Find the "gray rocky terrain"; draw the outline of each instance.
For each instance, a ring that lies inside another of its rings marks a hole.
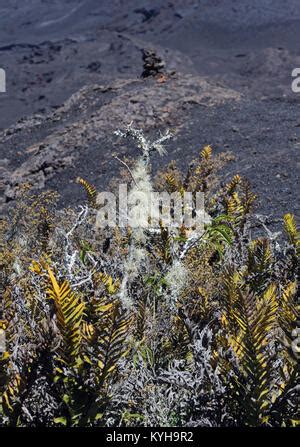
[[[300,145],[300,94],[291,92],[292,69],[300,65],[300,3],[296,0],[175,0],[171,1],[117,0],[23,0],[0,1],[0,67],[7,71],[7,93],[0,95],[0,206],[2,211],[12,206],[22,183],[30,182],[38,189],[50,188],[61,192],[63,204],[75,205],[83,201],[83,193],[75,181],[77,176],[84,177],[100,189],[105,188],[117,170],[119,164],[111,155],[134,156],[135,148],[125,144],[113,132],[131,122],[152,136],[169,128],[175,136],[168,143],[168,155],[155,162],[157,167],[175,158],[184,169],[204,144],[211,144],[216,152],[231,150],[236,158],[224,172],[224,181],[236,172],[248,177],[259,196],[258,212],[279,217],[289,211],[300,217],[299,197]],[[142,78],[143,66],[142,51],[152,48],[165,62],[167,76]]]

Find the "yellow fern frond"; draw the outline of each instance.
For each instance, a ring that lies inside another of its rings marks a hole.
[[[233,192],[232,196],[227,200],[227,214],[230,216],[238,215],[238,216],[243,214],[243,207],[238,193],[237,192]]]
[[[297,255],[300,256],[300,231],[298,230],[295,218],[293,214],[287,213],[284,217],[284,228],[287,235],[291,244],[296,248]]]
[[[90,342],[94,339],[95,335],[95,329],[93,325],[86,322],[83,322],[82,327],[82,336],[86,341]]]
[[[243,226],[246,216],[250,213],[256,200],[256,196],[251,190],[249,182],[237,175],[225,188],[225,204],[226,210],[228,215],[234,218],[235,222]]]
[[[97,191],[95,187],[81,177],[79,177],[76,179],[77,183],[81,184],[84,188],[87,194],[89,203],[92,207],[96,207],[96,199]]]
[[[0,395],[1,397],[1,393],[5,387],[9,379],[9,373],[8,369],[10,358],[9,352],[5,351],[2,353],[0,353]]]
[[[12,380],[9,383],[2,396],[2,405],[5,413],[8,414],[13,411],[13,408],[18,398],[20,392],[21,386],[21,378],[19,374],[16,374]]]
[[[172,173],[166,173],[165,176],[166,188],[169,193],[175,192],[179,190],[180,190],[181,186],[178,178],[176,178],[175,174],[171,172]]]
[[[280,308],[279,319],[280,325],[283,331],[285,339],[285,343],[288,348],[291,362],[295,361],[296,353],[293,349],[294,331],[298,332],[297,331],[297,323],[300,318],[300,306],[297,300],[297,281],[291,282],[284,288],[280,298]]]
[[[101,283],[105,286],[107,293],[111,295],[115,294],[119,288],[120,284],[120,283],[119,279],[115,280],[109,275],[105,273],[101,272],[96,272],[93,277],[95,286],[98,287]]]
[[[82,319],[84,311],[84,304],[74,293],[71,289],[69,284],[66,280],[61,284],[58,283],[52,270],[48,267],[48,273],[51,287],[48,290],[48,296],[54,300],[58,328],[63,338],[64,343],[61,350],[60,348],[61,359],[68,363],[73,363],[76,357],[79,353],[82,335],[81,332]]]
[[[225,190],[226,190],[228,194],[232,194],[233,192],[236,188],[241,182],[242,179],[241,178],[239,174],[235,175],[231,181],[225,186]]]
[[[205,146],[201,152],[201,158],[206,161],[211,159],[212,153],[212,147],[210,145],[206,145],[208,146]]]
[[[239,298],[239,291],[241,286],[242,278],[242,274],[232,268],[228,268],[225,272],[223,276],[223,290],[222,288],[223,296],[224,312],[222,315],[222,320],[224,327],[230,326],[231,331],[235,334],[237,334],[238,325],[233,312],[237,302]]]

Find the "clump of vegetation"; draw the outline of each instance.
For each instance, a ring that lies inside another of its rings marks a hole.
[[[238,175],[221,187],[216,174],[230,156],[222,154],[214,156],[210,146],[205,147],[191,164],[185,176],[173,162],[152,181],[150,155],[155,151],[163,153],[163,138],[151,145],[141,133],[129,127],[123,136],[133,136],[141,151],[141,157],[128,169],[130,189],[204,192],[207,222],[203,231],[191,230],[183,225],[177,230],[161,225],[157,228],[96,228],[97,205],[95,188],[82,178],[77,180],[87,191],[88,202],[77,210],[56,208],[57,196],[50,192],[34,195],[26,186],[11,215],[1,221],[1,312],[0,331],[6,347],[0,355],[0,425],[7,426],[295,426],[299,424],[297,395],[299,343],[299,274],[300,234],[292,214],[284,215],[282,235],[272,233],[263,219],[253,213],[255,198],[248,182]]]

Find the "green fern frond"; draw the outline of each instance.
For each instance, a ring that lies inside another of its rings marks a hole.
[[[266,421],[267,410],[271,408],[270,389],[272,381],[270,365],[273,359],[269,352],[270,338],[274,332],[277,321],[276,313],[278,309],[277,288],[272,283],[261,296],[257,296],[242,285],[238,274],[233,270],[225,275],[225,307],[222,321],[224,328],[228,334],[228,342],[238,361],[239,373],[233,380],[233,389],[235,396],[244,408],[247,425],[259,425]]]
[[[132,320],[132,318],[130,314],[122,309],[121,306],[117,300],[110,302],[104,302],[97,306],[97,313],[99,317],[99,321],[96,327],[98,335],[97,343],[98,347],[99,384],[102,385],[108,377],[116,369],[118,361],[128,352],[128,346],[127,339]]]
[[[272,268],[273,259],[269,239],[258,239],[251,241],[248,247],[248,252],[247,267],[248,273],[249,283],[251,290],[257,293],[261,293],[267,283],[268,278],[270,275]]]

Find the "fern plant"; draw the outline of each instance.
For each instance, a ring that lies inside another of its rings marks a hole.
[[[0,426],[134,426],[138,425],[211,426],[296,426],[300,420],[297,410],[299,311],[299,233],[294,215],[286,214],[283,224],[288,241],[269,236],[253,239],[255,197],[247,181],[237,174],[225,185],[220,184],[218,175],[226,162],[232,159],[230,154],[215,154],[211,146],[205,146],[190,164],[186,174],[173,163],[159,174],[156,183],[157,190],[204,192],[206,209],[210,217],[203,231],[182,227],[177,230],[160,226],[145,229],[123,228],[95,230],[96,189],[84,179],[77,179],[88,195],[88,203],[77,209],[56,210],[56,198],[51,193],[33,194],[26,188],[10,217],[0,223],[0,265],[3,280],[0,286],[0,329],[5,337],[5,351],[0,353]],[[134,136],[142,155],[132,169],[126,164],[130,190],[152,190],[150,154],[155,151],[162,153],[162,138],[152,144],[140,133],[129,127],[126,133]]]
[[[66,280],[61,284],[58,283],[50,267],[47,268],[50,281],[50,287],[47,292],[49,296],[54,302],[58,328],[63,340],[63,344],[60,350],[60,360],[68,364],[73,364],[79,354],[81,345],[82,335],[82,322],[84,311],[84,303],[72,291],[69,284]]]

